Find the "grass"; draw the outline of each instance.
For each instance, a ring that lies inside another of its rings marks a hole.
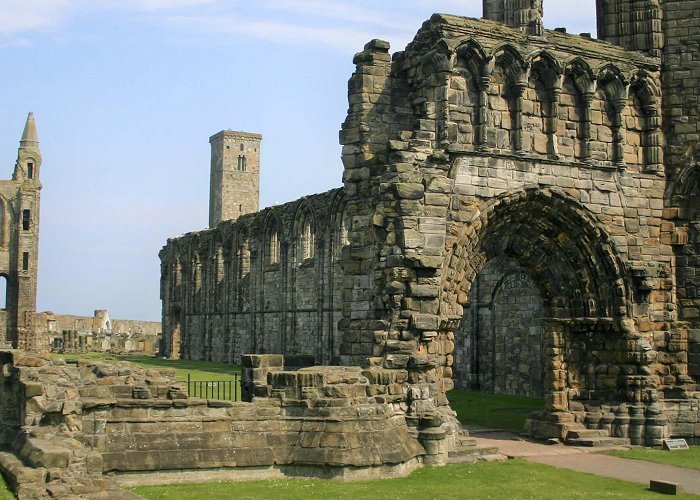
[[[700,447],[690,447],[688,450],[681,450],[671,451],[649,448],[636,448],[624,451],[618,451],[612,452],[609,454],[619,457],[629,459],[642,460],[693,469],[700,470]]]
[[[520,396],[510,396],[454,390],[447,394],[451,406],[457,413],[458,420],[463,423],[483,427],[509,430],[522,433],[525,420],[529,413],[544,408],[544,401],[539,399]]]
[[[134,487],[131,491],[148,499],[201,499],[212,500],[234,498],[238,500],[269,498],[277,500],[293,500],[319,498],[347,499],[403,499],[410,498],[433,499],[545,499],[559,500],[563,498],[658,498],[658,494],[649,492],[645,485],[626,482],[518,460],[504,462],[481,462],[473,464],[422,468],[405,478],[350,482],[304,479],[292,479],[246,482],[225,482],[198,484]],[[698,498],[691,495],[680,495],[689,498]]]
[[[4,477],[0,473],[0,500],[13,500],[16,498],[10,489],[6,482]]]

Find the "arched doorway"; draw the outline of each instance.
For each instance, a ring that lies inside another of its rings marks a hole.
[[[489,262],[475,278],[471,288],[463,319],[455,336],[456,343],[454,376],[457,388],[500,394],[516,395],[544,398],[544,348],[542,334],[542,296],[535,282],[517,261],[498,256]]]
[[[182,315],[180,306],[172,306],[170,317],[170,357],[173,359],[179,359],[181,351],[181,317]]]
[[[444,322],[449,326],[461,323],[458,328],[441,333],[446,340],[453,336],[457,347],[454,361],[446,356],[446,363],[453,362],[457,381],[491,392],[544,396],[548,412],[568,412],[573,403],[594,397],[609,400],[620,400],[620,384],[611,384],[606,371],[600,368],[613,362],[614,356],[606,342],[629,325],[627,295],[623,266],[612,241],[594,215],[568,195],[549,189],[531,188],[501,196],[484,204],[469,221],[454,229],[443,271],[442,316],[454,319]]]

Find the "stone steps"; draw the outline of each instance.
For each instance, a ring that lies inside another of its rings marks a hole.
[[[500,455],[496,446],[477,446],[477,439],[466,435],[462,435],[457,438],[456,446],[448,452],[447,464],[472,463],[481,460],[491,461],[496,460],[504,460],[508,458],[503,455]]]
[[[620,438],[608,437],[606,430],[581,428],[569,430],[564,441],[566,445],[589,447],[606,447],[627,446],[630,444],[628,438]]]
[[[498,453],[498,448],[489,446],[477,446],[469,448],[460,448],[452,450],[448,453],[448,457],[445,463],[448,464],[454,464],[473,463],[479,461],[484,461],[507,460],[506,456]]]

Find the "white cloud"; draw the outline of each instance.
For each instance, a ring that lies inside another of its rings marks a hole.
[[[29,31],[42,30],[60,25],[69,14],[71,10],[70,0],[4,0],[0,5],[0,34],[11,34]]]
[[[338,49],[356,51],[362,48],[363,44],[374,37],[372,33],[365,31],[348,28],[308,26],[299,24],[272,21],[250,20],[244,20],[231,16],[174,16],[169,19],[173,22],[196,28],[204,32],[223,34],[240,35],[254,39],[270,41],[276,43],[313,44],[321,44]]]
[[[357,51],[370,39],[379,37],[390,40],[395,49],[401,49],[412,37],[418,24],[433,11],[451,12],[469,16],[481,15],[481,0],[438,0],[427,5],[423,0],[386,0],[380,4],[360,1],[338,0],[259,0],[253,4],[235,0],[3,0],[0,3],[0,35],[7,40],[0,39],[0,47],[19,44],[12,37],[22,37],[24,43],[32,32],[58,31],[78,16],[98,12],[107,13],[112,12],[139,13],[148,15],[153,22],[172,22],[206,34],[242,35],[256,39],[289,44],[308,44],[317,43],[347,51]],[[593,30],[595,9],[594,0],[584,0],[588,8],[581,8],[579,0],[559,0],[545,3],[545,22],[548,27],[567,26],[574,32],[578,30]]]

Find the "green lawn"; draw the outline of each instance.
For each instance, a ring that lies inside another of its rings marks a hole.
[[[700,470],[700,447],[692,446],[687,450],[683,450],[671,451],[648,448],[636,448],[624,451],[611,452],[612,455],[624,458],[642,460]]]
[[[5,480],[3,476],[0,473],[0,500],[14,500],[15,498],[14,494],[12,493]]]
[[[530,412],[544,409],[544,401],[539,399],[517,396],[510,396],[454,390],[447,394],[452,408],[456,411],[460,422],[483,427],[509,430],[522,433],[525,420]]]
[[[545,499],[560,500],[564,498],[659,498],[658,494],[648,492],[646,486],[600,477],[518,460],[504,462],[481,462],[473,464],[422,468],[405,478],[350,482],[298,479],[245,482],[229,482],[132,488],[132,491],[149,499],[165,499],[210,500],[236,498],[236,500],[273,498],[279,500],[328,498],[371,499],[465,499]],[[686,494],[685,498],[698,498]]]

